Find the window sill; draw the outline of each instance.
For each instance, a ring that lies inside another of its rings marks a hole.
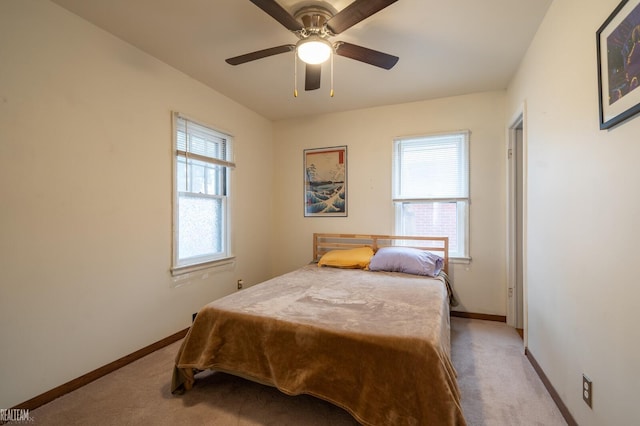
[[[206,269],[219,267],[235,263],[235,255],[227,258],[210,261],[196,264],[173,267],[171,269],[171,276],[178,276]]]
[[[469,257],[452,257],[450,258],[449,259],[449,263],[454,264],[470,264],[472,259]]]

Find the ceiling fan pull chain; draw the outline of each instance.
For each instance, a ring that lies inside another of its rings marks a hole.
[[[332,51],[331,56],[330,70],[331,78],[331,84],[330,97],[334,97],[334,55]]]
[[[297,85],[297,54],[294,54],[294,97],[296,97],[298,96]]]

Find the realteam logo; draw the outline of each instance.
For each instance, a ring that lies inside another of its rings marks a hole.
[[[34,420],[30,415],[28,409],[0,409],[0,424],[4,424],[6,422],[25,423],[29,422],[33,422]]]

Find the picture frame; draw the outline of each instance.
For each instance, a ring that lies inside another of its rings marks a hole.
[[[303,150],[304,178],[304,217],[344,217],[348,215],[347,204],[347,145],[322,148],[308,149]]]
[[[632,117],[640,112],[640,0],[622,0],[596,33],[598,77],[599,103],[599,124],[601,130],[609,129]]]

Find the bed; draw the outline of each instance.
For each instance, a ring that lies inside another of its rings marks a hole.
[[[309,394],[342,407],[363,425],[465,425],[455,371],[450,356],[449,308],[451,293],[446,277],[448,242],[446,238],[408,237],[344,234],[313,234],[313,262],[299,269],[209,303],[199,311],[177,354],[172,379],[172,392],[178,394],[193,388],[197,371],[212,370],[228,373],[277,388],[288,395]],[[380,268],[383,254],[393,250],[406,250],[441,259],[436,265],[435,277],[399,272],[397,266]],[[354,260],[346,254],[367,251],[374,255],[366,265],[334,265],[329,258]]]

